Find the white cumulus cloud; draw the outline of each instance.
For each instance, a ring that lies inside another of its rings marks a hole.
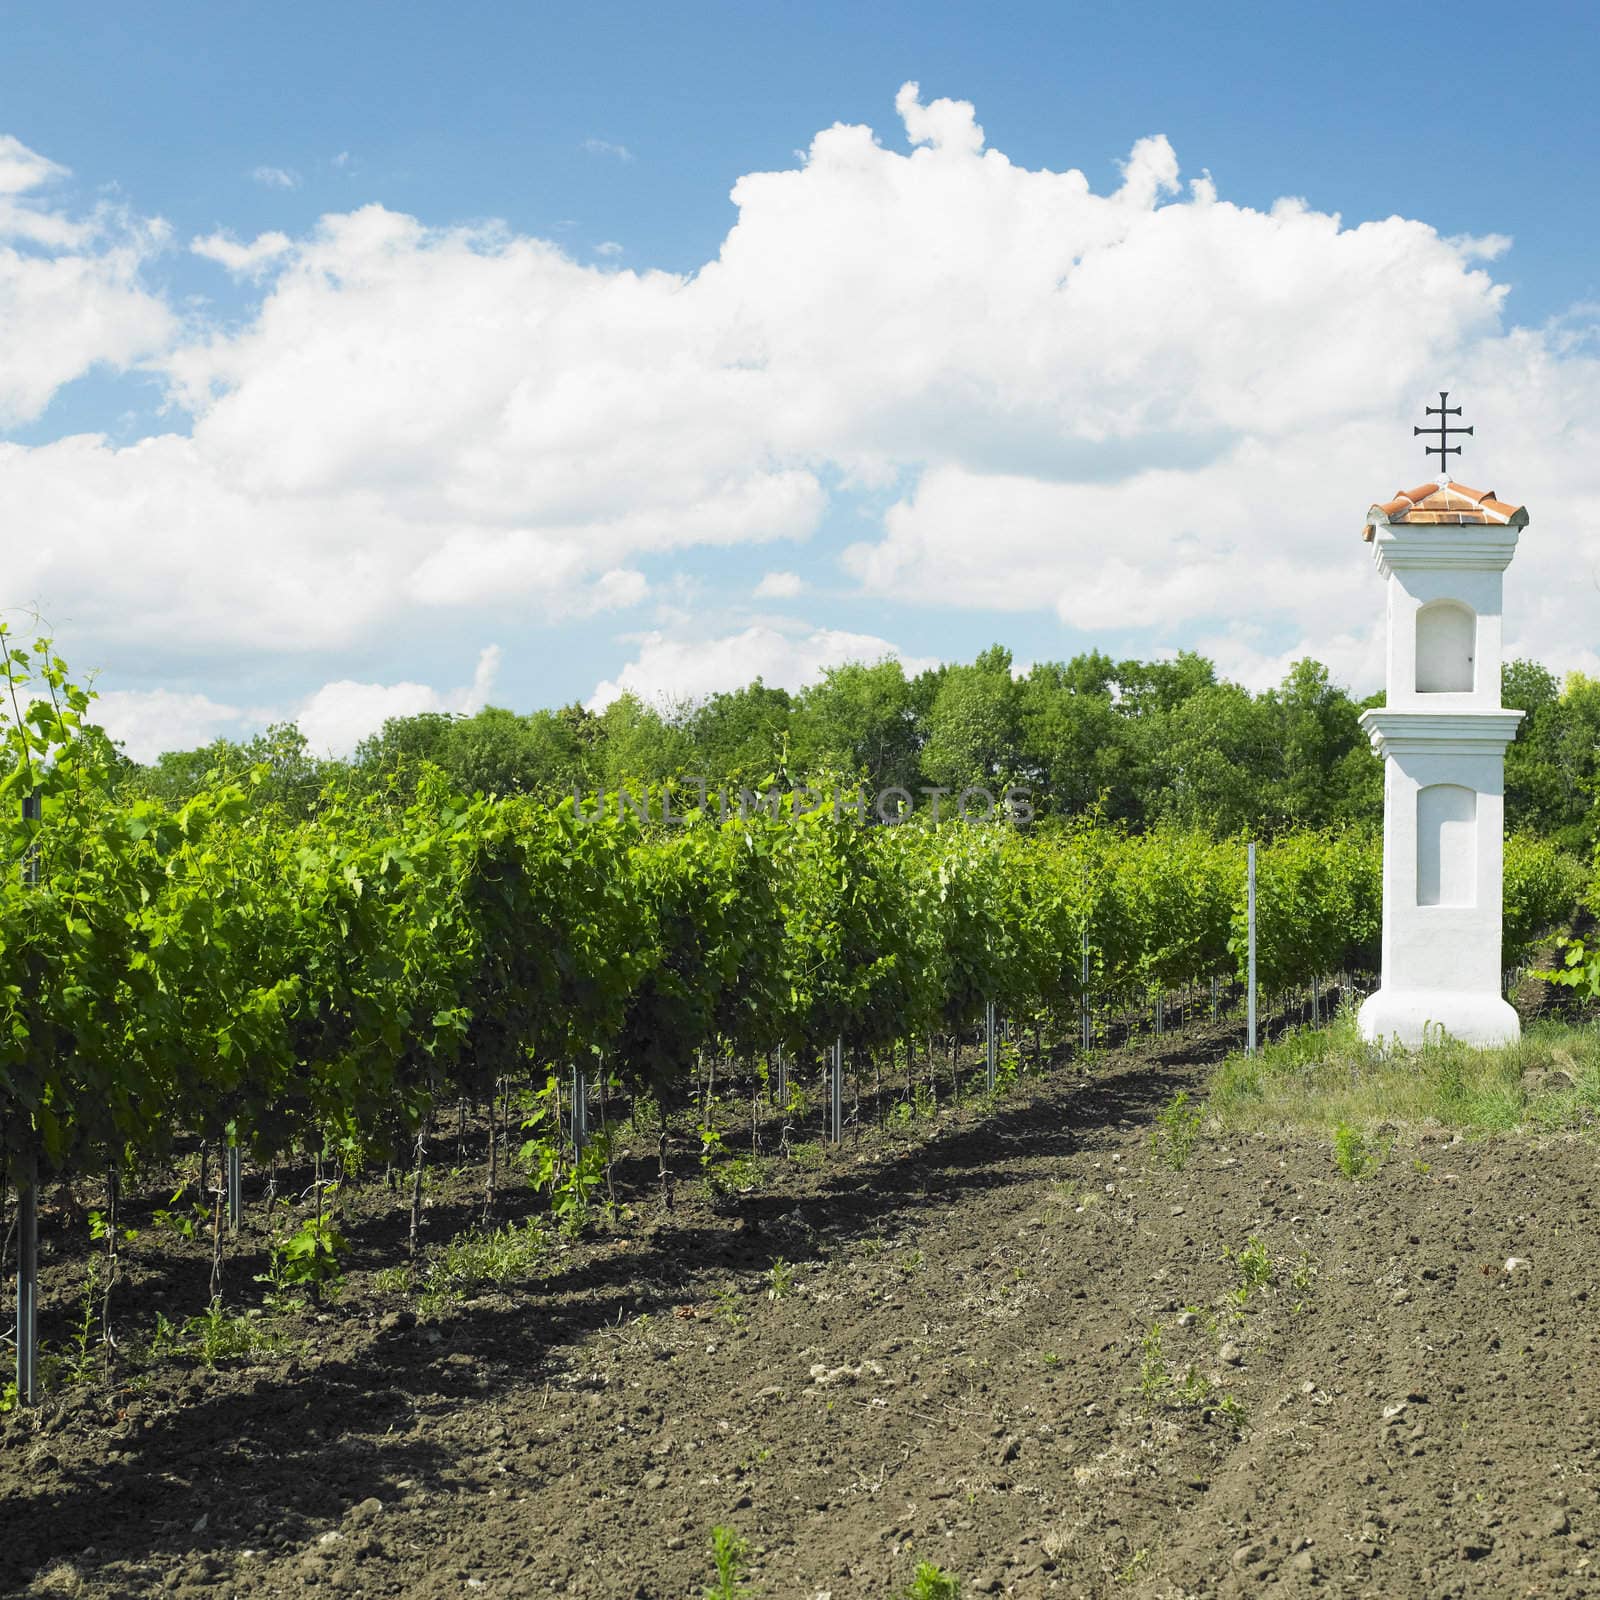
[[[386,719],[428,712],[472,714],[486,705],[500,667],[501,648],[491,644],[480,652],[471,684],[443,691],[419,682],[376,683],[345,679],[328,682],[296,703],[273,708],[246,708],[218,702],[201,693],[119,690],[102,691],[94,702],[91,715],[133,759],[147,763],[163,752],[194,748],[221,738],[241,740],[272,722],[295,722],[315,755],[348,757],[363,738],[379,731]]]
[[[95,434],[0,449],[0,524],[35,532],[8,560],[1,603],[27,598],[104,642],[239,655],[368,644],[454,610],[494,628],[621,611],[673,586],[691,551],[808,540],[835,507],[862,515],[844,568],[866,592],[903,604],[1037,613],[1083,631],[1142,632],[1151,651],[1205,634],[1274,663],[1284,648],[1366,660],[1382,606],[1358,532],[1367,504],[1427,475],[1409,427],[1441,386],[1465,402],[1478,431],[1458,472],[1530,505],[1534,521],[1507,582],[1510,632],[1577,659],[1600,631],[1600,376],[1592,307],[1543,330],[1508,324],[1502,236],[1444,237],[1425,221],[1395,216],[1352,225],[1297,198],[1261,210],[1231,202],[1206,175],[1184,184],[1177,151],[1155,132],[1135,143],[1105,193],[1073,166],[1025,168],[988,145],[972,105],[905,85],[895,98],[904,138],[840,124],[818,133],[794,168],[744,175],[732,188],[738,215],[715,258],[691,274],[623,268],[493,224],[439,225],[373,205],[325,216],[305,234],[196,240],[191,249],[262,285],[257,306],[225,326],[178,315],[141,277],[161,232],[32,204],[61,174],[15,140],[0,146],[0,197],[76,234],[0,255],[0,417],[37,417],[55,390],[96,362],[150,365],[171,385],[166,429],[120,447]],[[708,653],[659,638],[608,685],[695,672]],[[747,653],[798,660],[793,636],[723,633]],[[771,582],[816,575],[786,552]]]
[[[471,714],[483,708],[493,687],[501,659],[500,647],[491,645],[481,651],[472,684],[459,689],[442,693],[425,684],[409,682],[390,684],[364,683],[347,680],[327,683],[299,706],[293,718],[316,755],[348,756],[362,739],[381,730],[384,720],[430,712]]]
[[[149,762],[165,751],[191,749],[208,744],[220,737],[235,738],[241,733],[248,716],[240,707],[214,701],[202,693],[159,689],[150,691],[110,690],[100,693],[92,705],[90,715],[136,761]]]
[[[670,637],[659,631],[643,636],[637,657],[625,665],[615,679],[599,683],[587,704],[599,712],[625,692],[650,702],[698,699],[714,692],[739,688],[759,676],[767,686],[794,691],[817,678],[825,668],[853,661],[872,663],[890,656],[901,660],[910,675],[936,664],[930,659],[906,656],[891,642],[874,636],[826,628],[785,629],[757,623],[742,630],[714,638]]]

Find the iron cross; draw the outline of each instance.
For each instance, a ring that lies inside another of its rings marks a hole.
[[[1441,459],[1441,470],[1446,469],[1446,458],[1450,453],[1460,454],[1462,446],[1449,446],[1448,437],[1452,434],[1473,435],[1473,426],[1460,427],[1448,425],[1447,418],[1451,415],[1461,416],[1462,407],[1449,407],[1447,403],[1448,391],[1440,391],[1440,407],[1425,406],[1425,415],[1440,417],[1438,424],[1428,427],[1414,426],[1414,437],[1418,435],[1438,436],[1439,444],[1425,446],[1426,455],[1438,454]]]

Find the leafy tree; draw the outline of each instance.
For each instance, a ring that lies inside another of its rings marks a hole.
[[[1295,663],[1280,688],[1261,697],[1278,758],[1268,776],[1269,808],[1265,808],[1279,826],[1319,828],[1341,820],[1379,820],[1382,802],[1382,768],[1358,722],[1359,710],[1346,692],[1332,684],[1326,666],[1308,658]]]
[[[694,764],[694,743],[683,729],[629,692],[618,697],[600,714],[597,750],[598,776],[608,788],[623,783],[650,783],[662,781],[690,770]]]
[[[766,687],[759,677],[751,684],[735,691],[715,693],[693,710],[683,729],[693,744],[699,774],[711,785],[757,785],[767,779],[782,766],[793,702],[786,690]]]
[[[1144,662],[1133,660],[1122,661],[1115,670],[1119,701],[1132,717],[1149,717],[1170,713],[1205,689],[1217,683],[1214,665],[1196,652],[1182,651],[1172,660]]]
[[[1133,727],[1112,700],[1110,671],[1083,670],[1085,662],[1111,664],[1106,657],[1079,657],[1069,664],[1043,663],[1036,665],[1018,688],[1018,767],[1021,775],[1036,788],[1035,809],[1065,816],[1086,812],[1103,803],[1103,814],[1112,819],[1137,820],[1143,815],[1143,768]]]
[[[474,715],[454,720],[443,743],[441,764],[466,793],[505,794],[530,794],[558,792],[582,777],[582,762],[575,742],[568,731],[547,711],[527,718],[504,708],[486,707]]]
[[[950,667],[946,672],[934,698],[928,719],[928,737],[921,756],[922,772],[928,783],[957,791],[973,783],[993,788],[1014,776],[1018,760],[1020,690],[1012,676],[1010,652],[998,644],[982,652],[971,666]]]
[[[1213,683],[1200,689],[1159,719],[1160,751],[1153,761],[1160,787],[1159,802],[1163,815],[1186,826],[1212,830],[1221,835],[1262,830],[1270,819],[1268,773],[1275,764],[1274,731],[1263,707],[1238,685]]]
[[[923,731],[914,691],[897,659],[888,658],[872,665],[852,663],[826,669],[819,682],[804,689],[796,701],[791,721],[791,770],[802,775],[827,771],[863,777],[878,790],[894,786],[915,792],[919,775],[918,759]]]
[[[1569,848],[1592,848],[1600,821],[1600,682],[1573,672],[1562,685],[1540,665],[1522,659],[1505,664],[1502,692],[1503,702],[1527,713],[1506,756],[1506,811],[1508,828],[1524,828],[1550,836]]]
[[[1381,692],[1357,703],[1314,659],[1296,662],[1280,685],[1258,696],[1218,679],[1213,663],[1193,651],[1162,661],[1120,660],[1098,651],[1037,665],[1018,682],[1007,650],[995,645],[968,664],[944,664],[909,679],[896,659],[833,666],[795,696],[757,681],[692,704],[653,706],[625,693],[598,715],[577,704],[523,714],[492,706],[469,718],[432,712],[391,720],[359,746],[352,764],[315,759],[293,724],[278,724],[244,742],[222,740],[138,766],[113,751],[108,771],[118,791],[179,806],[215,783],[239,782],[261,804],[309,816],[329,781],[409,797],[424,766],[440,767],[460,791],[546,797],[687,777],[730,788],[761,785],[769,776],[821,786],[858,778],[871,789],[1029,785],[1039,816],[1098,816],[1137,831],[1172,822],[1225,835],[1244,828],[1265,837],[1286,829],[1368,825],[1381,817],[1382,768],[1358,722],[1362,710],[1384,704]],[[1527,713],[1506,758],[1507,827],[1547,835],[1569,850],[1592,851],[1600,825],[1600,684],[1577,673],[1562,683],[1533,661],[1512,661],[1505,666],[1503,700]]]
[[[254,803],[276,805],[293,815],[304,816],[312,809],[327,778],[344,770],[343,763],[314,757],[304,736],[294,723],[275,723],[243,743],[222,739],[190,751],[162,753],[154,763],[130,769],[125,762],[118,762],[115,777],[125,792],[179,806],[210,787],[253,780]]]

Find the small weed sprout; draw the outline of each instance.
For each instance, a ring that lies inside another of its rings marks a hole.
[[[1179,1090],[1158,1114],[1149,1134],[1150,1149],[1172,1170],[1181,1170],[1186,1166],[1200,1132],[1204,1114],[1202,1109],[1192,1104],[1187,1090]]]
[[[1002,1042],[997,1050],[996,1095],[1006,1093],[1015,1086],[1022,1072],[1022,1059],[1020,1050],[1015,1043]]]
[[[776,1302],[788,1297],[795,1289],[793,1268],[780,1256],[772,1264],[769,1270],[767,1295],[769,1300]]]
[[[903,1600],[959,1600],[959,1586],[956,1578],[932,1562],[924,1561],[918,1563],[909,1586],[902,1593]]]
[[[1316,1264],[1309,1251],[1302,1249],[1290,1281],[1291,1287],[1298,1296],[1294,1309],[1297,1313],[1306,1310],[1317,1273]]]
[[[408,1298],[414,1294],[419,1286],[415,1267],[410,1262],[383,1268],[374,1275],[374,1288],[380,1295],[393,1295]]]
[[[762,1164],[752,1155],[730,1155],[717,1130],[707,1126],[701,1129],[701,1172],[706,1180],[706,1188],[719,1197],[748,1193],[762,1186]]]
[[[97,1364],[94,1352],[93,1330],[95,1319],[95,1297],[101,1263],[100,1256],[90,1256],[77,1319],[72,1330],[72,1353],[66,1358],[65,1367],[71,1382],[82,1382],[94,1376]]]
[[[1228,1298],[1240,1309],[1245,1308],[1252,1293],[1265,1287],[1273,1281],[1274,1271],[1266,1246],[1257,1238],[1252,1235],[1244,1246],[1236,1253],[1224,1246],[1224,1259],[1234,1261],[1239,1283],[1228,1293]]]
[[[1127,1563],[1116,1573],[1116,1581],[1121,1584],[1132,1583],[1139,1574],[1140,1570],[1147,1565],[1150,1555],[1149,1547],[1141,1547],[1135,1552]]]
[[[1228,1424],[1235,1435],[1242,1433],[1246,1418],[1245,1408],[1235,1396],[1225,1395],[1216,1408],[1218,1413]]]
[[[267,1283],[272,1291],[268,1301],[281,1304],[292,1290],[302,1290],[313,1305],[320,1304],[324,1297],[335,1298],[343,1280],[342,1258],[349,1252],[347,1242],[327,1217],[314,1216],[307,1218],[293,1234],[273,1248],[269,1273],[258,1276],[257,1281]]]
[[[148,1355],[153,1359],[180,1352],[183,1348],[183,1335],[161,1311],[155,1313],[155,1326],[148,1345]]]
[[[1340,1121],[1334,1129],[1332,1145],[1335,1163],[1340,1173],[1352,1181],[1358,1181],[1371,1173],[1378,1165],[1378,1156],[1360,1130]]]
[[[152,1216],[152,1225],[181,1239],[194,1240],[199,1229],[203,1229],[210,1219],[210,1209],[200,1200],[191,1200],[183,1210],[175,1209],[188,1198],[189,1186],[186,1182],[172,1195],[167,1207],[155,1210]]]
[[[605,1336],[616,1341],[619,1360],[650,1355],[659,1348],[655,1340],[655,1319],[647,1312],[642,1312],[624,1324],[620,1312],[617,1323],[602,1330]]]
[[[1140,1396],[1146,1410],[1198,1411],[1204,1419],[1210,1415],[1220,1416],[1236,1434],[1241,1430],[1244,1415],[1243,1408],[1231,1396],[1215,1401],[1216,1384],[1190,1364],[1178,1380],[1169,1373],[1164,1355],[1161,1324],[1154,1322],[1141,1341]]]
[[[715,1574],[715,1582],[701,1591],[705,1600],[742,1600],[751,1593],[745,1586],[748,1545],[733,1528],[718,1526],[712,1529],[711,1551]]]
[[[715,1314],[731,1329],[738,1329],[745,1320],[742,1309],[742,1302],[737,1288],[732,1285],[726,1285],[717,1292]]]
[[[761,1188],[763,1180],[762,1164],[757,1157],[749,1154],[728,1157],[707,1172],[708,1186],[713,1194],[727,1196],[755,1192]]]
[[[1159,1321],[1153,1323],[1141,1342],[1140,1393],[1147,1405],[1154,1405],[1171,1383],[1166,1367],[1163,1351],[1161,1326]]]

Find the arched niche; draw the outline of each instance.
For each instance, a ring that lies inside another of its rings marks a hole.
[[[1476,898],[1476,793],[1472,788],[1451,784],[1436,784],[1421,788],[1417,794],[1417,905],[1472,907]]]
[[[1469,692],[1474,688],[1474,671],[1476,616],[1472,609],[1458,601],[1440,600],[1421,606],[1416,617],[1416,689],[1418,693]]]

